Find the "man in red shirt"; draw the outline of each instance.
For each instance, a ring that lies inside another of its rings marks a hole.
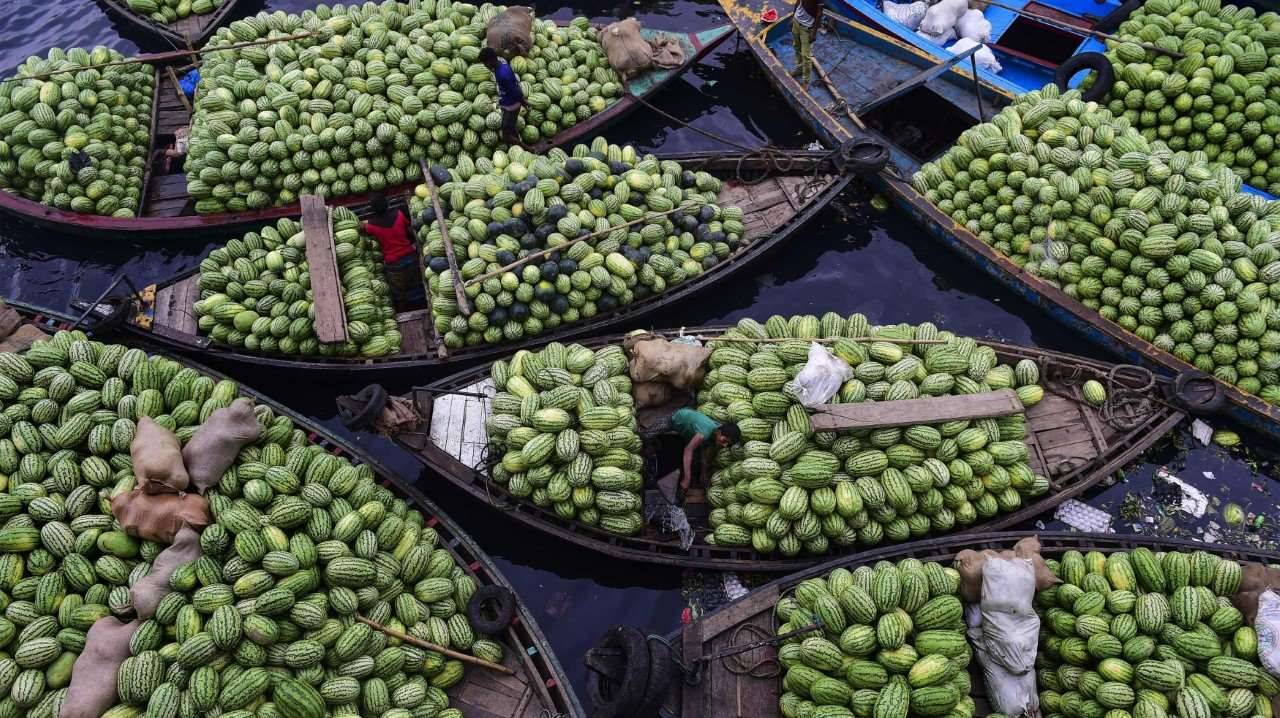
[[[410,220],[403,210],[390,208],[386,196],[375,192],[370,199],[371,216],[364,226],[364,230],[378,241],[384,262],[384,272],[396,307],[402,309],[425,303],[425,293],[417,249],[413,239]]]

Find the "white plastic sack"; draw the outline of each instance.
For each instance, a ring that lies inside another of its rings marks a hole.
[[[1029,559],[1006,559],[991,557],[984,563],[981,605],[983,618],[982,631],[987,652],[993,661],[1015,675],[1033,670],[1037,650],[1040,621],[1032,606],[1035,590],[1034,566]]]
[[[949,28],[944,33],[936,35],[922,31],[918,31],[917,35],[936,45],[945,47],[949,43],[956,39],[954,28]]]
[[[945,49],[953,54],[960,54],[977,45],[983,45],[975,54],[975,58],[979,67],[998,74],[1003,69],[989,48],[982,44],[966,38],[963,38],[958,40],[952,45]]]
[[[1271,675],[1280,677],[1280,595],[1271,589],[1260,592],[1257,604],[1257,614],[1254,625],[1258,641],[1258,658],[1260,663]]]
[[[987,698],[997,711],[1011,718],[1022,716],[1039,716],[1039,711],[1036,672],[1012,673],[995,661],[983,659],[984,649],[978,649],[979,659],[982,666],[984,681],[987,687]]]
[[[909,3],[897,3],[886,0],[883,3],[883,10],[890,19],[903,25],[913,31],[917,30],[929,8],[929,4],[923,0]]]
[[[950,31],[954,32],[955,25],[959,19],[968,9],[968,0],[941,0],[928,9],[919,27],[920,31],[933,35],[942,35]]]
[[[819,343],[813,341],[809,349],[808,359],[804,367],[797,375],[794,381],[796,398],[805,406],[810,408],[827,403],[839,390],[841,386],[853,376],[853,370],[845,361],[833,355]]]
[[[990,41],[992,29],[992,24],[986,19],[981,10],[971,9],[961,15],[956,25],[958,37],[972,40],[978,43],[985,43]]]

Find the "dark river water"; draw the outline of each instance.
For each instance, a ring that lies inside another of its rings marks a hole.
[[[960,333],[1089,354],[1095,351],[931,242],[903,217],[871,211],[865,195],[853,190],[752,277],[742,277],[684,308],[666,323],[695,325],[752,316],[762,320],[771,314],[862,312],[881,323],[931,321]],[[378,436],[360,435],[356,439],[402,475],[416,479],[499,563],[534,614],[582,697],[584,652],[610,625],[625,622],[662,634],[678,626],[685,601],[681,571],[608,560],[514,525],[495,511],[459,495]],[[1120,481],[1087,497],[1088,503],[1115,515],[1115,531],[1204,535],[1229,542],[1273,543],[1270,463],[1198,444],[1184,430]],[[94,297],[122,272],[141,286],[194,266],[207,248],[196,243],[138,244],[123,236],[109,241],[76,240],[20,226],[0,224],[0,296],[63,310],[72,296]],[[731,41],[658,97],[655,104],[685,122],[746,145],[803,146],[813,138],[770,87],[749,53]],[[92,0],[7,0],[0,9],[0,75],[7,75],[22,59],[51,47],[106,45],[131,55],[137,47]],[[535,2],[539,15],[556,17],[637,15],[647,27],[671,30],[705,29],[724,22],[716,3],[635,1],[631,4]],[[302,384],[287,374],[253,374],[219,366],[250,385],[342,432],[332,398],[360,386]],[[643,110],[609,132],[609,140],[651,150],[680,151],[724,148],[702,135]],[[1209,496],[1209,506],[1201,517],[1152,498],[1153,476],[1164,466]],[[1259,530],[1226,527],[1218,511],[1229,500],[1262,517]],[[312,5],[310,0],[271,0],[266,8],[296,11]],[[413,384],[414,377],[399,377],[388,389],[403,391]],[[1065,527],[1045,516],[1030,528]]]

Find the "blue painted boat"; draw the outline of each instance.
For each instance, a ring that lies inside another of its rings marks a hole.
[[[789,17],[770,25],[759,20],[765,0],[719,0],[764,69],[771,83],[827,146],[838,147],[854,139],[876,140],[890,147],[891,164],[871,180],[898,206],[907,212],[932,237],[1069,328],[1116,355],[1167,376],[1198,374],[1195,368],[1129,332],[1014,264],[927,201],[908,181],[921,165],[944,152],[963,130],[992,115],[994,109],[1011,101],[1016,94],[975,82],[966,60],[937,63],[935,56],[878,29],[835,16],[832,30],[820,34],[813,49],[826,81],[816,78],[807,89],[789,74],[796,62],[791,45]],[[1240,424],[1280,440],[1280,409],[1217,379],[1205,381],[1225,398],[1223,413]]]
[[[992,26],[991,42],[987,43],[1002,68],[999,74],[980,68],[978,74],[981,80],[1004,92],[1019,95],[1055,82],[1055,73],[1062,62],[1075,55],[1091,52],[1103,53],[1106,48],[1103,41],[1081,34],[1091,30],[1112,32],[1134,7],[1116,0],[998,0],[1005,7],[989,6],[983,13]],[[918,34],[890,17],[883,10],[883,0],[832,0],[827,6],[838,15],[869,25],[941,61],[952,57],[946,49]],[[1245,185],[1245,190],[1268,199],[1276,198],[1260,188]],[[1086,75],[1082,72],[1073,77],[1070,84],[1075,87]],[[1077,28],[1080,32],[1072,32],[1065,28]],[[1022,14],[1007,8],[1017,8]]]

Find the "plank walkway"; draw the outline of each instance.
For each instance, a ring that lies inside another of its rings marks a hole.
[[[176,129],[189,126],[191,119],[190,114],[179,98],[178,91],[163,71],[158,78],[161,84],[158,94],[159,99],[155,133],[151,148],[153,172],[143,207],[143,217],[175,217],[193,213],[192,201],[187,191],[186,179],[181,160],[174,160],[168,174],[162,174],[164,165],[164,151],[173,145]]]

